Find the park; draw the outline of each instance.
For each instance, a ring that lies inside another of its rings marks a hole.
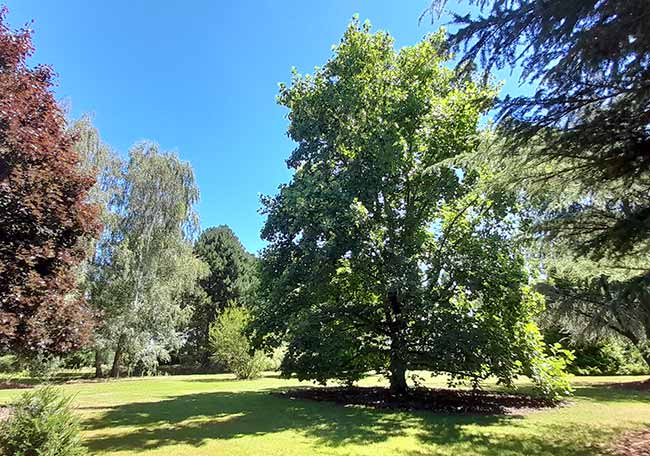
[[[0,7],[0,456],[169,455],[565,455],[640,456],[650,454],[650,58],[649,2],[625,0],[432,0],[412,3],[338,0],[322,5],[286,0],[280,7],[262,0],[233,6],[198,0],[183,8],[170,2],[5,1]]]

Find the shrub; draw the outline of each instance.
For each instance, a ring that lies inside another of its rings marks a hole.
[[[257,377],[264,368],[270,363],[262,351],[253,351],[245,330],[251,317],[248,311],[241,307],[231,307],[224,310],[215,322],[210,326],[210,342],[213,353],[212,358],[215,362],[224,364],[230,372],[234,373],[238,379],[249,379]]]
[[[16,358],[14,355],[5,355],[0,357],[0,373],[16,373],[19,369],[17,365]]]
[[[548,344],[559,343],[562,347],[572,351],[575,357],[574,362],[567,368],[568,372],[577,375],[639,375],[648,373],[650,370],[644,361],[638,349],[631,344],[619,338],[611,337],[593,340],[575,339],[567,332],[554,328],[546,329],[544,336],[545,340]]]
[[[574,360],[574,356],[572,352],[562,347],[559,343],[551,344],[545,344],[543,335],[536,324],[529,324],[525,326],[525,338],[528,343],[527,349],[534,353],[530,358],[532,361],[530,367],[526,373],[544,397],[555,399],[571,394],[573,392],[567,372],[567,367],[571,365]]]
[[[94,366],[94,356],[95,358],[94,350],[86,349],[81,349],[83,350],[78,350],[64,357],[62,361],[62,366],[66,369],[81,369],[81,368]]]
[[[287,346],[284,344],[278,347],[277,347],[269,354],[268,358],[268,362],[265,370],[271,370],[276,371],[280,370],[281,366],[283,360],[287,350]]]
[[[70,398],[66,396],[58,389],[50,386],[23,393],[14,403],[11,416],[0,425],[0,451],[6,456],[79,456],[88,454],[86,449],[81,445],[78,420],[72,410]]]
[[[40,354],[31,354],[20,358],[19,363],[22,368],[27,371],[30,377],[42,381],[46,381],[52,379],[59,371],[61,367],[61,360],[59,357],[38,353]]]

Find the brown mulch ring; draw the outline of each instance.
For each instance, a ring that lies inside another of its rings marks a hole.
[[[379,387],[329,387],[325,388],[302,388],[272,394],[285,398],[332,402],[338,404],[346,406],[356,406],[395,411],[407,411],[422,410],[448,414],[485,415],[510,415],[530,412],[535,410],[559,406],[562,402],[545,399],[522,394],[511,394],[481,391],[419,388],[411,389],[405,396],[395,396],[388,389]]]
[[[613,456],[650,456],[650,429],[646,429],[646,430],[628,433],[624,434],[614,445],[610,454]]]
[[[0,390],[7,389],[25,389],[32,388],[35,386],[33,385],[29,385],[29,384],[13,382],[5,381],[0,381]]]

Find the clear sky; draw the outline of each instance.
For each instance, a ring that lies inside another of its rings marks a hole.
[[[286,135],[286,110],[275,103],[278,82],[289,81],[291,66],[306,74],[327,60],[353,14],[359,13],[361,20],[370,19],[374,29],[388,30],[395,38],[397,47],[412,45],[443,22],[432,25],[430,20],[417,21],[430,0],[364,0],[290,1],[268,0],[231,1],[203,0],[122,0],[102,1],[74,0],[0,0],[9,7],[8,23],[15,29],[33,19],[35,54],[33,62],[51,64],[58,74],[56,96],[69,106],[72,118],[91,112],[103,139],[124,156],[134,142],[143,139],[153,140],[166,150],[173,150],[193,165],[201,193],[198,209],[203,228],[227,223],[250,251],[255,252],[265,245],[258,236],[264,220],[258,212],[260,194],[275,194],[278,185],[291,178],[284,162],[294,147]],[[457,11],[462,7],[451,0],[449,7]],[[506,87],[516,89],[516,84],[509,82]]]

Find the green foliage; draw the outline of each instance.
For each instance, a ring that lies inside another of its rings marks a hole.
[[[646,256],[650,234],[648,192],[650,169],[647,151],[650,140],[647,117],[650,101],[648,64],[650,60],[650,34],[646,19],[650,13],[650,3],[643,0],[614,0],[603,2],[588,0],[534,0],[522,1],[500,0],[470,0],[482,14],[456,15],[454,23],[460,27],[450,37],[451,48],[465,51],[461,58],[461,68],[473,62],[480,62],[486,70],[508,66],[521,68],[522,80],[537,86],[532,96],[507,97],[502,103],[497,125],[502,140],[497,146],[497,155],[506,162],[514,159],[515,186],[520,189],[523,182],[529,191],[545,193],[552,186],[554,197],[539,227],[543,234],[565,238],[577,253],[590,255],[594,258],[611,257],[622,258],[630,254]],[[447,0],[436,0],[433,6],[442,7]]]
[[[71,407],[71,399],[67,397],[58,389],[48,386],[24,393],[12,405],[12,412],[10,417],[0,424],[0,448],[4,455],[11,456],[81,456],[88,453],[81,443],[79,423]]]
[[[248,306],[254,301],[258,281],[257,260],[252,254],[248,253],[230,228],[226,226],[220,226],[215,228],[210,228],[202,232],[194,246],[194,253],[209,267],[209,273],[199,281],[201,291],[194,294],[188,301],[192,310],[187,349],[204,367],[208,364],[211,350],[209,346],[209,329],[219,313],[230,305],[241,306]]]
[[[284,375],[296,374],[300,379],[356,381],[374,369],[390,378],[392,390],[400,394],[406,389],[405,370],[418,369],[450,373],[455,381],[471,380],[475,384],[492,375],[509,385],[517,374],[529,373],[541,384],[557,380],[561,385],[549,389],[553,393],[562,389],[561,361],[548,354],[532,321],[542,308],[541,297],[528,286],[528,273],[517,237],[519,224],[517,200],[511,193],[492,191],[478,171],[457,159],[476,151],[480,140],[479,121],[491,105],[496,90],[469,75],[459,78],[445,65],[449,60],[443,31],[429,36],[416,46],[394,51],[392,38],[384,32],[370,34],[370,26],[354,20],[331,59],[311,76],[293,75],[291,86],[281,85],[279,103],[289,108],[289,135],[298,145],[287,162],[295,171],[291,183],[281,186],[278,196],[263,199],[267,220],[262,235],[270,243],[263,253],[261,298],[255,309],[256,342],[271,348],[289,342],[282,366]]]
[[[256,261],[254,256],[247,252],[239,240],[230,228],[226,226],[221,226],[214,228],[209,228],[201,233],[194,247],[196,255],[204,261],[209,267],[210,273],[200,281],[202,287],[218,310],[224,309],[232,303],[245,306],[253,302],[256,282]]]
[[[501,179],[523,194],[530,207],[534,238],[542,244],[542,264],[548,280],[540,286],[550,303],[547,317],[570,332],[574,338],[619,335],[633,343],[650,363],[650,277],[647,266],[650,235],[650,208],[648,196],[650,185],[650,161],[646,159],[650,136],[647,117],[650,103],[648,63],[650,59],[650,34],[644,20],[650,12],[650,2],[634,0],[614,0],[605,2],[550,0],[511,1],[507,0],[470,0],[479,10],[463,16],[456,15],[453,22],[460,27],[450,36],[450,48],[463,51],[458,69],[473,68],[473,63],[480,63],[486,71],[507,66],[521,68],[522,81],[534,84],[537,90],[530,96],[507,97],[500,102],[495,139],[473,160],[485,163],[498,171]],[[431,12],[445,5],[445,0],[433,1]]]
[[[574,360],[574,356],[572,352],[564,348],[559,344],[545,345],[543,336],[536,325],[529,323],[526,329],[527,330],[526,339],[529,343],[529,349],[533,355],[529,358],[530,366],[526,369],[526,373],[532,381],[545,396],[552,397],[560,397],[573,392],[567,373],[567,368],[571,365]]]
[[[93,124],[91,116],[84,116],[72,124],[69,132],[74,141],[74,148],[79,158],[79,168],[95,176],[95,182],[88,194],[88,200],[98,208],[103,230],[98,239],[88,239],[86,248],[89,253],[79,272],[79,291],[86,296],[96,315],[110,315],[111,300],[106,298],[106,292],[110,280],[107,273],[120,241],[119,228],[121,217],[116,211],[120,196],[124,190],[124,163],[117,153],[107,144],[103,142],[97,129]],[[111,341],[105,336],[108,322],[101,318],[94,327],[93,349],[102,356],[111,348]],[[101,364],[96,375],[102,376]]]
[[[122,364],[143,373],[155,373],[159,362],[170,360],[170,352],[179,348],[184,341],[183,330],[190,316],[189,309],[183,305],[184,298],[195,290],[199,278],[206,273],[206,266],[193,254],[191,240],[198,226],[194,205],[198,199],[198,191],[191,166],[183,162],[174,154],[161,152],[155,144],[143,142],[134,146],[130,152],[128,165],[121,172],[119,187],[109,205],[110,221],[96,250],[96,263],[89,281],[90,301],[102,316],[95,338],[97,350],[114,352],[112,375],[119,376]]]
[[[17,360],[16,356],[12,355],[4,355],[0,357],[0,373],[11,373],[15,372],[19,369],[17,365]]]
[[[633,345],[650,366],[650,353],[647,349],[650,343],[650,275],[644,272],[645,262],[629,259],[623,268],[612,267],[604,261],[596,262],[584,258],[576,259],[558,254],[549,254],[544,257],[547,279],[538,285],[538,289],[546,295],[548,307],[544,317],[546,326],[564,329],[576,340],[596,340],[615,336],[623,338]]]
[[[640,355],[639,351],[632,346],[620,342],[613,339],[588,343],[584,342],[572,344],[571,349],[575,352],[576,359],[569,372],[579,375],[641,375],[648,374],[650,370]]]
[[[650,369],[643,359],[638,349],[629,343],[624,342],[621,338],[611,337],[596,339],[577,339],[565,330],[554,329],[544,330],[544,337],[548,344],[561,344],[564,348],[572,351],[575,358],[566,371],[576,375],[640,375],[649,373]]]
[[[79,157],[79,166],[84,172],[95,175],[95,181],[88,195],[88,201],[100,209],[100,218],[105,228],[109,228],[106,233],[110,234],[110,228],[116,220],[115,214],[111,213],[110,208],[115,204],[121,188],[122,168],[123,164],[118,154],[107,144],[103,142],[97,129],[92,122],[92,117],[86,115],[74,122],[69,129],[69,133],[74,139],[74,149]],[[97,242],[101,243],[107,241],[103,235]],[[97,259],[91,259],[87,262],[91,264]]]
[[[66,356],[62,359],[62,364],[64,368],[69,369],[79,369],[85,367],[89,367],[93,365],[94,361],[94,350],[84,349],[86,350],[79,350],[70,354]]]
[[[57,356],[53,356],[49,354],[37,353],[31,353],[18,357],[18,363],[22,370],[25,370],[31,378],[38,379],[42,381],[46,381],[51,379],[56,376],[60,369],[62,364],[61,358]]]
[[[211,326],[209,336],[215,362],[223,364],[240,379],[249,379],[256,378],[270,363],[262,351],[252,349],[250,341],[245,331],[250,321],[250,313],[246,308],[233,306],[225,309]]]

